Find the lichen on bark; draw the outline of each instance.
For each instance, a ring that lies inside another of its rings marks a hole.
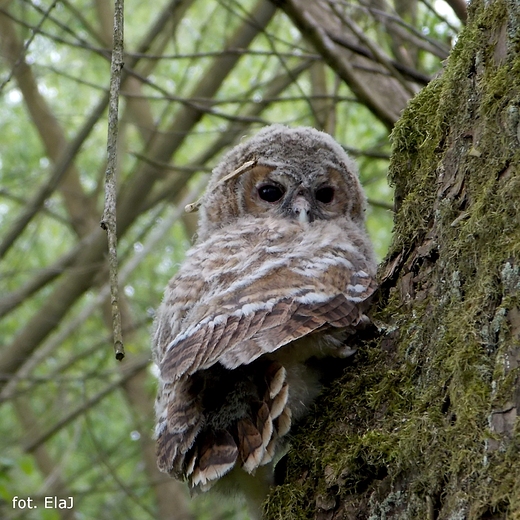
[[[393,244],[380,269],[381,295],[372,313],[377,330],[361,341],[357,357],[321,396],[313,413],[298,427],[288,457],[285,483],[273,489],[266,504],[266,519],[479,519],[520,518],[520,428],[516,419],[520,404],[520,10],[516,0],[473,1],[469,20],[442,74],[412,100],[393,132],[393,156],[389,173],[396,190],[396,211]]]

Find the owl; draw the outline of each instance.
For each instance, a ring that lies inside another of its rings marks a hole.
[[[353,162],[333,138],[312,128],[272,125],[232,149],[215,168],[203,199],[196,241],[167,287],[156,317],[152,345],[159,376],[159,390],[156,404],[158,469],[187,481],[192,490],[205,491],[214,486],[224,491],[243,490],[255,517],[260,517],[261,504],[273,480],[274,466],[287,449],[287,436],[292,424],[304,415],[320,391],[320,358],[350,356],[348,337],[367,319],[364,313],[376,286],[374,252],[364,225],[365,198]]]

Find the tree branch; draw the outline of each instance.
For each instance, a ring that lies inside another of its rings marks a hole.
[[[409,99],[410,95],[393,77],[381,75],[374,82],[374,72],[363,71],[362,68],[375,63],[370,59],[355,54],[349,53],[334,43],[330,37],[330,33],[339,34],[345,30],[337,16],[333,13],[325,0],[318,0],[314,2],[303,2],[303,0],[270,0],[274,4],[280,6],[302,33],[312,44],[328,64],[341,78],[349,87],[362,103],[389,128],[392,128]],[[383,73],[387,70],[381,67]]]
[[[118,117],[119,98],[123,65],[124,39],[124,5],[123,0],[115,0],[113,47],[111,67],[110,94],[108,120],[107,155],[107,163],[105,189],[105,208],[101,222],[101,226],[108,234],[109,269],[114,349],[116,359],[121,361],[125,355],[122,335],[121,316],[119,304],[117,245],[116,189],[117,155]]]

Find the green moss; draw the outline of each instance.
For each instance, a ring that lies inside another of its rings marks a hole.
[[[286,484],[274,490],[267,503],[268,518],[300,519],[316,517],[313,507],[317,496],[332,496],[340,504],[351,504],[362,518],[520,518],[520,426],[500,418],[520,402],[517,389],[520,379],[520,323],[513,322],[512,314],[520,308],[520,150],[520,60],[517,41],[503,47],[508,34],[507,15],[512,3],[500,0],[474,10],[474,19],[461,35],[444,73],[412,100],[392,134],[394,150],[390,171],[398,202],[393,241],[387,261],[399,260],[398,274],[385,284],[381,304],[374,317],[381,328],[381,335],[359,349],[356,362],[318,401],[316,412],[301,425],[292,442]]]

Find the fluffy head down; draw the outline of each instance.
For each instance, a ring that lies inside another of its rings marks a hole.
[[[198,240],[204,240],[215,230],[245,216],[253,215],[260,217],[271,216],[288,217],[291,211],[300,204],[310,205],[315,218],[329,220],[335,218],[346,218],[358,225],[363,225],[365,200],[358,178],[358,172],[355,164],[336,141],[330,135],[308,127],[291,128],[276,124],[265,128],[253,137],[237,146],[225,155],[214,170],[202,203],[198,234]],[[259,199],[257,190],[263,186],[273,184],[281,188],[286,196],[277,207],[273,204]],[[320,188],[326,196],[324,189],[332,189],[333,200],[324,204],[315,198]],[[244,172],[226,179],[231,173],[248,163],[252,164]]]

